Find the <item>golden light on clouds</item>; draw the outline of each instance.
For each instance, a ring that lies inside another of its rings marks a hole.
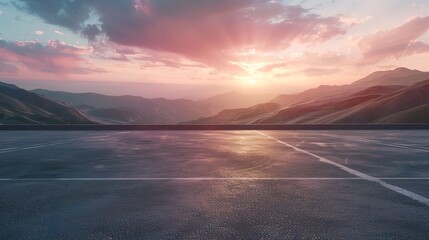
[[[179,84],[193,86],[205,85],[208,93],[216,86],[223,90],[249,88],[253,90],[284,93],[322,85],[338,85],[347,83],[388,66],[395,67],[401,66],[413,69],[428,70],[429,42],[429,5],[421,1],[363,1],[354,0],[346,1],[278,1],[266,0],[254,1],[232,0],[183,1],[171,0],[93,1],[80,1],[58,0],[47,3],[43,1],[20,0],[22,6],[18,8],[13,4],[1,6],[0,39],[0,79],[39,80],[57,80],[71,86],[78,81],[100,82],[104,81],[161,84]],[[59,41],[62,46],[52,47],[49,43]],[[17,19],[36,19],[30,22]],[[79,49],[93,49],[84,52]],[[167,91],[165,96],[173,96]]]

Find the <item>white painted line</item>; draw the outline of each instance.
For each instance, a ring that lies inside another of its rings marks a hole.
[[[10,148],[6,148],[0,149],[0,152],[10,150],[16,149],[18,147],[8,147]]]
[[[25,147],[14,147],[10,148],[0,149],[0,154],[4,153],[15,152],[24,150],[28,150],[33,149],[47,147],[52,146],[65,144],[74,142],[87,139],[94,139],[110,137],[112,135],[103,135],[99,136],[94,136],[77,138],[61,141],[54,142],[50,143],[42,144],[38,144]]]
[[[300,181],[302,180],[315,181],[350,180],[367,180],[360,177],[346,177],[348,178],[340,177],[278,177],[216,177],[134,177],[122,178],[118,177],[114,178],[105,177],[103,178],[0,178],[0,181],[217,181],[215,180],[224,181],[275,181],[279,180],[292,181]],[[394,178],[377,178],[383,180],[429,180],[429,178]]]
[[[69,143],[76,141],[77,140],[67,140],[69,141],[52,142],[54,143],[44,144],[39,144],[26,147],[17,148],[19,147],[8,149],[4,149],[0,150],[0,154],[3,153],[15,152],[17,151],[33,149],[46,147],[51,146],[52,146]]]
[[[276,141],[281,144],[293,149],[298,152],[301,152],[319,159],[319,161],[335,166],[353,175],[361,178],[368,181],[377,183],[384,187],[417,201],[428,206],[429,206],[429,199],[417,194],[402,188],[393,185],[386,182],[379,178],[376,178],[359,171],[353,169],[335,162],[322,157],[302,149],[289,144],[285,142],[271,136],[259,131],[256,131],[260,134]]]

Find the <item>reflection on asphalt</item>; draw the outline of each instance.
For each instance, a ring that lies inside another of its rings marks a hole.
[[[407,238],[424,239],[429,231],[429,207],[373,182],[364,181],[332,164],[327,164],[305,153],[306,152],[328,159],[334,163],[369,175],[427,198],[429,197],[429,157],[425,150],[429,148],[428,131],[264,131],[263,133],[303,150],[296,151],[254,131],[199,131],[73,132],[62,131],[9,132],[0,132],[0,178],[7,181],[0,181],[0,212],[0,239],[7,239],[146,239],[253,238],[286,239],[294,238],[315,239]]]

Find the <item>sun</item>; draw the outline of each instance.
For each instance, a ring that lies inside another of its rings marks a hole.
[[[237,77],[239,80],[242,86],[249,87],[253,87],[251,88],[258,87],[259,87],[261,82],[260,83],[261,78],[258,76],[254,76],[249,75],[245,76]]]
[[[245,74],[244,74],[237,78],[241,80],[242,84],[244,84],[250,87],[250,86],[255,87],[260,85],[261,83],[260,79],[263,79],[263,73],[259,70],[262,68],[267,65],[264,63],[250,63],[238,62],[237,65],[243,69]]]
[[[250,85],[255,85],[257,82],[258,81],[254,78],[248,78],[247,80],[246,78],[246,83]]]

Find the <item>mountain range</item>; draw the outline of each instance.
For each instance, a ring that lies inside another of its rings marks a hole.
[[[146,98],[137,96],[111,96],[95,93],[74,93],[39,89],[28,91],[11,84],[0,83],[0,124],[179,124],[299,124],[400,123],[429,123],[429,73],[405,68],[398,68],[393,70],[375,72],[348,85],[332,86],[324,85],[295,94],[291,94],[275,96],[267,94],[245,94],[232,91],[197,101],[185,99]]]
[[[0,83],[0,123],[3,124],[94,124],[95,122],[91,120],[75,108],[66,104],[61,103],[40,95],[21,89],[12,84]]]
[[[194,101],[186,99],[175,99],[155,98],[151,99],[137,96],[111,96],[94,93],[74,93],[36,89],[31,92],[45,96],[53,100],[69,104],[76,108],[93,121],[105,124],[176,124],[181,122],[212,115],[226,108],[232,108],[249,107],[259,103],[269,101],[274,96],[263,94],[245,94],[234,91],[221,94],[205,99],[198,101]]]
[[[248,108],[225,110],[213,116],[186,122],[181,124],[262,124],[335,124],[370,123],[429,123],[429,73],[405,68],[398,68],[390,71],[381,71],[373,73],[348,85],[334,86],[323,85],[297,94],[281,95],[271,100],[272,103],[279,104],[271,111],[262,111],[263,104]]]

